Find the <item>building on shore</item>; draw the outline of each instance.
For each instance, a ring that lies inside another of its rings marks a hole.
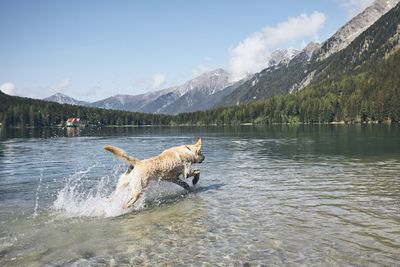
[[[73,118],[68,118],[66,121],[66,127],[79,127],[80,125],[80,118],[78,117],[71,117]]]

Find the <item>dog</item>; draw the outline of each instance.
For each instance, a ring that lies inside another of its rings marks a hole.
[[[130,187],[130,194],[128,200],[122,207],[127,209],[132,206],[139,198],[143,191],[148,185],[150,181],[155,180],[172,182],[184,188],[185,190],[190,191],[190,186],[179,177],[186,179],[189,177],[194,177],[191,184],[195,185],[199,181],[200,175],[199,169],[192,169],[191,165],[195,163],[202,163],[206,157],[201,152],[202,141],[199,137],[194,145],[185,145],[169,148],[157,156],[147,159],[141,160],[129,155],[122,149],[107,144],[104,149],[111,152],[117,157],[129,165],[127,172],[119,180],[113,195],[118,194],[122,190],[128,186]]]

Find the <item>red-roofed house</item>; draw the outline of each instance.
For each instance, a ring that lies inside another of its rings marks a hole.
[[[66,122],[66,127],[78,127],[80,124],[80,118],[68,118]]]

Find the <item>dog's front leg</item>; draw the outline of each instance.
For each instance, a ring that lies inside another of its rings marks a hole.
[[[199,180],[200,176],[200,170],[196,169],[191,169],[188,174],[187,177],[191,177],[192,176],[194,177],[192,181],[192,184],[195,185],[196,185]]]
[[[185,190],[190,191],[190,187],[187,183],[183,181],[178,177],[177,179],[171,181],[174,183],[184,188]]]
[[[183,175],[185,179],[188,177],[194,177],[192,181],[192,184],[195,185],[199,181],[200,175],[200,170],[198,169],[191,169],[191,165],[190,163],[186,165],[185,164]]]

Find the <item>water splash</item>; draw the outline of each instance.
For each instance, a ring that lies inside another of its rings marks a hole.
[[[35,203],[33,212],[32,217],[34,218],[38,216],[39,214],[39,202],[41,189],[43,181],[44,163],[47,156],[47,152],[45,153],[44,154],[42,150],[41,152],[42,157],[41,162],[40,175],[38,181],[38,183],[35,194]]]
[[[66,185],[58,192],[56,200],[53,204],[52,209],[62,216],[71,217],[113,217],[122,215],[136,210],[140,210],[148,206],[152,206],[167,202],[166,197],[173,198],[183,196],[182,191],[177,189],[174,184],[162,182],[151,182],[134,206],[129,209],[123,208],[123,204],[126,203],[130,193],[130,189],[128,187],[124,190],[119,191],[118,195],[111,196],[112,192],[115,188],[118,179],[125,174],[118,175],[122,170],[118,167],[114,168],[111,175],[102,177],[96,181],[91,183],[87,182],[90,171],[97,165],[93,165],[84,170],[77,171],[66,179]]]
[[[34,211],[32,216],[35,217],[39,216],[38,215],[39,205],[39,191],[40,193],[43,177],[43,167],[40,171],[40,174],[37,188],[36,189],[35,198],[35,202]]]

